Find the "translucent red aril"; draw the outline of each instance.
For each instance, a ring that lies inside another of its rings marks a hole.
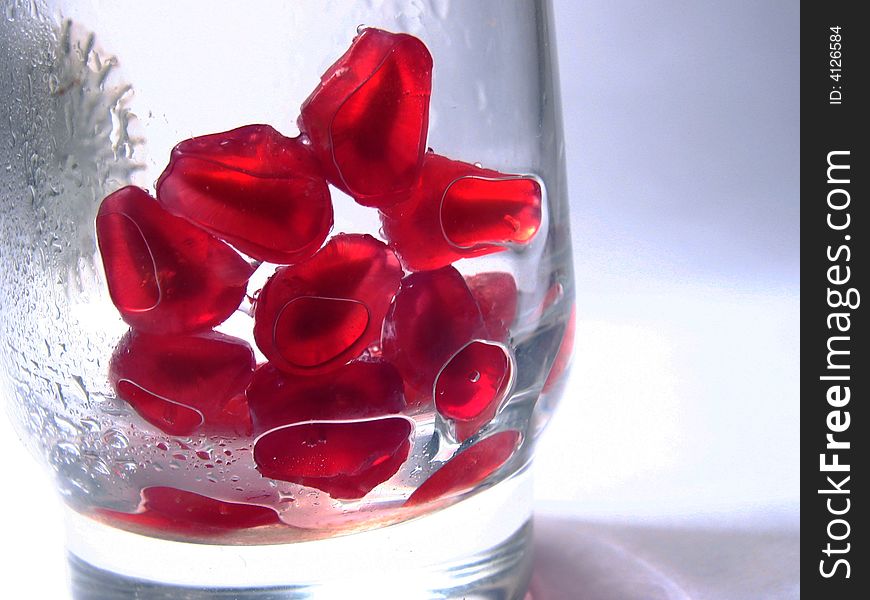
[[[486,326],[490,339],[505,341],[509,336],[509,329],[516,317],[518,299],[516,282],[511,274],[504,272],[487,272],[466,277],[467,285],[476,299]]]
[[[449,242],[460,248],[472,248],[479,244],[487,242],[525,244],[536,234],[540,224],[541,189],[537,181],[531,178],[506,176],[492,172],[482,172],[465,175],[450,184],[445,190],[441,205],[441,223],[445,236]]]
[[[156,486],[147,488],[142,491],[139,512],[133,514],[101,509],[100,514],[113,520],[125,522],[138,527],[191,535],[218,535],[234,530],[282,524],[276,511],[267,507],[223,501],[191,492],[169,487]]]
[[[559,383],[569,366],[573,351],[574,341],[576,326],[576,306],[572,306],[570,315],[558,350],[552,366],[543,387],[543,392],[549,392],[555,385]]]
[[[472,436],[494,417],[508,390],[511,378],[511,361],[506,349],[501,345],[483,341],[473,341],[456,353],[447,363],[439,374],[435,383],[435,403],[437,411],[446,419],[453,422],[454,436],[457,440],[462,441]]]
[[[529,177],[501,173],[427,152],[424,160],[421,179],[408,200],[393,207],[381,208],[384,234],[407,268],[415,271],[439,268],[460,259],[498,252],[512,246],[528,244],[536,234],[541,224],[542,189],[537,180]]]
[[[169,164],[157,182],[157,198],[164,208],[206,230],[254,258],[275,263],[288,264],[310,257],[322,244],[333,224],[333,212],[328,186],[310,149],[297,138],[284,137],[268,125],[249,125],[231,131],[193,138],[182,142],[173,149]]]
[[[395,367],[384,361],[363,362],[358,360],[326,374],[309,376],[287,375],[268,363],[258,369],[247,392],[255,433],[259,435],[254,448],[254,459],[259,470],[264,476],[320,489],[335,498],[360,498],[396,473],[409,454],[413,422],[399,414],[405,406],[402,381]]]
[[[307,374],[333,369],[357,357],[371,344],[379,340],[384,317],[400,283],[402,272],[396,256],[383,243],[368,235],[341,234],[334,237],[313,257],[296,265],[278,269],[260,292],[256,302],[254,335],[257,344],[264,354],[276,367],[292,373]]]
[[[471,340],[485,336],[485,329],[478,305],[459,272],[451,266],[439,270],[411,274],[403,279],[401,287],[385,320],[383,334],[383,355],[399,369],[406,383],[415,393],[412,403],[417,404],[433,401],[433,384],[445,363]]]
[[[290,342],[282,346],[282,354],[289,362],[302,367],[315,367],[334,358],[358,340],[366,330],[369,320],[368,310],[364,304],[356,300],[303,296],[294,299],[287,303],[276,320],[274,334],[276,338]]]
[[[375,487],[390,478],[406,460],[410,450],[409,436],[411,429],[410,421],[400,418],[386,418],[369,421],[347,422],[317,422],[288,427],[266,435],[255,445],[255,459],[262,475],[319,489],[338,499],[356,499],[365,496]],[[291,448],[303,448],[312,450],[293,452]]]
[[[417,180],[426,144],[431,86],[432,59],[425,45],[413,36],[366,28],[356,37],[348,51],[324,73],[317,88],[302,105],[298,126],[309,138],[330,182],[367,206],[388,206],[404,198]]]
[[[245,294],[247,281],[254,269],[233,249],[190,223],[167,212],[142,189],[128,186],[106,197],[101,204],[96,220],[96,231],[111,298],[124,320],[134,328],[153,333],[170,334],[206,330],[222,322],[238,308]]]
[[[249,435],[252,429],[244,394],[254,371],[255,363],[252,348],[242,340],[214,332],[188,336],[159,336],[131,331],[120,340],[110,362],[109,379],[117,394],[148,422],[169,435],[189,435],[195,432],[228,435]]]
[[[511,430],[494,434],[461,451],[426,480],[406,501],[405,506],[414,506],[426,503],[473,487],[488,477],[509,460],[518,446],[521,437],[519,432]]]

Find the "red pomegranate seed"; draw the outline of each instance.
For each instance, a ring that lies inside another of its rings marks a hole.
[[[382,243],[367,235],[341,234],[334,237],[315,255],[302,263],[277,270],[262,289],[256,301],[254,335],[257,344],[264,354],[275,366],[292,373],[307,374],[333,369],[357,357],[371,344],[379,339],[383,320],[392,299],[398,288],[402,272],[396,256]]]
[[[503,272],[488,272],[466,277],[467,285],[478,302],[490,339],[505,341],[510,335],[509,329],[516,317],[518,296],[518,292],[515,280],[511,274]]]
[[[395,474],[407,458],[410,450],[409,436],[412,428],[408,419],[396,417],[346,423],[322,422],[291,426],[268,433],[256,443],[254,458],[260,472],[265,476],[319,489],[338,499],[357,499],[365,496],[375,487]],[[304,450],[294,452],[288,449],[300,447]]]
[[[158,486],[145,488],[142,492],[139,512],[133,514],[101,509],[98,513],[105,517],[149,529],[191,535],[218,535],[233,530],[282,524],[276,511],[267,507],[223,501],[191,492],[169,487]]]
[[[270,364],[259,367],[247,392],[255,433],[259,435],[254,448],[254,460],[264,476],[320,489],[335,498],[360,498],[396,473],[409,454],[413,422],[399,414],[405,406],[402,381],[396,369],[385,361],[353,362],[329,373],[309,376],[287,375]]]
[[[131,331],[121,339],[110,361],[109,378],[119,397],[131,406],[147,421],[169,435],[189,435],[196,432],[231,435],[251,435],[251,425],[244,394],[253,374],[255,363],[252,348],[242,340],[214,332],[189,336],[159,336]]]
[[[450,359],[439,374],[435,383],[435,402],[438,412],[445,418],[454,422],[456,440],[462,441],[472,436],[494,417],[508,390],[511,377],[511,362],[506,350],[500,345],[482,341],[475,341],[468,344]]]
[[[543,392],[548,392],[559,382],[570,364],[573,351],[576,323],[576,306],[572,306],[570,315],[558,350],[552,366],[543,387]]]
[[[457,454],[424,482],[406,501],[405,506],[416,506],[471,488],[491,475],[512,456],[519,444],[521,437],[519,432],[511,430],[494,434],[476,443]]]
[[[457,260],[501,251],[512,245],[528,244],[540,228],[542,191],[538,182],[530,177],[505,174],[450,159],[428,152],[424,160],[420,184],[415,187],[409,199],[391,208],[381,208],[384,234],[407,268],[416,271],[434,269],[450,264]]]
[[[298,126],[309,138],[329,181],[366,206],[389,206],[404,198],[417,180],[426,144],[431,86],[432,59],[425,45],[413,36],[368,28],[355,38],[350,48],[321,78],[321,83],[302,105]]]
[[[322,244],[333,224],[333,212],[328,186],[311,151],[297,138],[286,138],[267,125],[250,125],[226,132],[193,138],[182,142],[173,149],[169,164],[157,182],[157,198],[164,208],[206,230],[256,259],[283,264],[295,263],[312,255]]]
[[[383,331],[383,355],[399,369],[406,383],[416,393],[413,402],[416,406],[433,401],[433,388],[436,377],[449,359],[471,340],[485,337],[485,329],[478,305],[459,272],[452,267],[446,267],[439,270],[415,273],[405,277],[386,318]]]
[[[238,308],[245,294],[247,281],[254,269],[233,249],[190,223],[167,212],[141,188],[127,186],[103,199],[96,220],[96,230],[110,295],[124,320],[134,328],[153,333],[167,334],[184,333],[206,330],[224,321]]]

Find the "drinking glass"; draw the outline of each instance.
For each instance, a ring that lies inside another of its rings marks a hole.
[[[76,598],[523,598],[531,572],[530,466],[534,445],[560,397],[572,348],[574,299],[559,96],[550,3],[545,0],[349,0],[277,2],[79,2],[71,0],[6,0],[0,26],[0,355],[2,392],[19,435],[52,475],[65,505],[73,593]]]

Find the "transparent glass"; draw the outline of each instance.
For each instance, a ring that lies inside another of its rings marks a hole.
[[[546,0],[368,1],[82,3],[71,0],[4,0],[0,34],[0,363],[0,387],[19,433],[51,471],[69,514],[69,540],[77,598],[100,597],[94,589],[138,589],[141,597],[174,597],[171,589],[285,590],[278,598],[343,597],[340,590],[355,589],[359,598],[523,597],[528,571],[529,467],[535,442],[559,400],[572,345],[574,300],[560,108],[550,7]],[[256,204],[274,188],[285,194],[300,177],[311,187],[293,209]],[[263,142],[252,164],[214,158],[229,147],[245,152]],[[288,148],[304,157],[280,173],[278,155]],[[175,145],[209,134],[221,134],[210,144]],[[290,557],[301,567],[289,573],[280,567]],[[366,553],[385,559],[374,567],[361,558]]]

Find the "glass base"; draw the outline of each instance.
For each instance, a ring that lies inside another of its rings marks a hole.
[[[371,598],[381,600],[431,600],[438,599],[521,600],[525,595],[532,569],[531,478],[527,469],[461,503],[411,521],[371,531],[323,540],[276,545],[252,546],[225,546],[184,543],[151,538],[109,527],[69,510],[67,517],[68,542],[73,596],[75,600],[249,599],[280,600]]]

